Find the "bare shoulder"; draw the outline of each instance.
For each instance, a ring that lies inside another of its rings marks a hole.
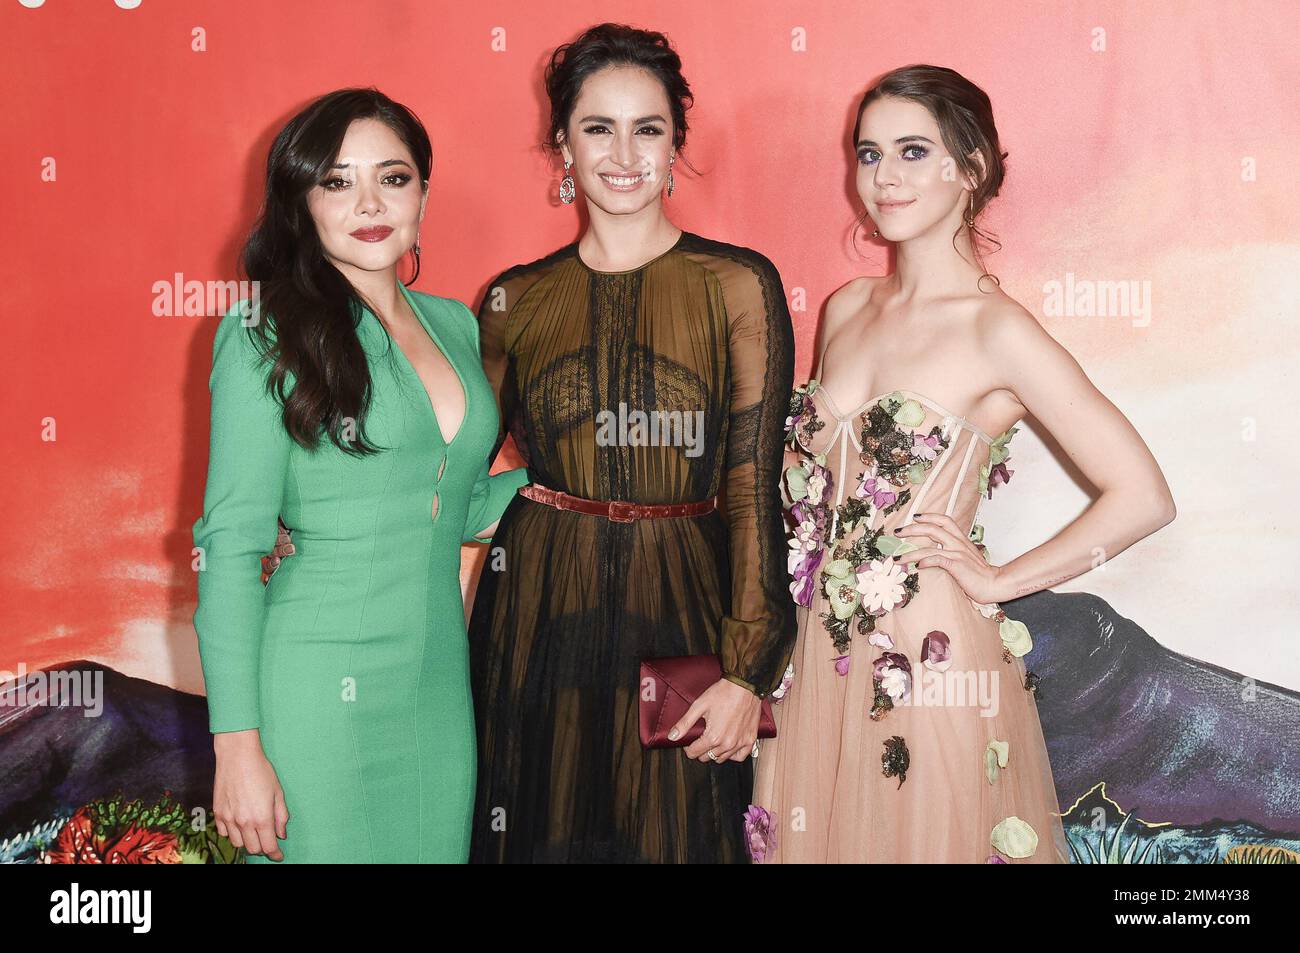
[[[979,343],[989,357],[996,359],[1001,356],[1026,353],[1055,345],[1055,341],[1032,313],[1012,297],[1000,292],[981,305],[975,316],[975,329]]]
[[[825,310],[825,339],[829,341],[838,330],[848,321],[855,318],[867,317],[868,307],[873,291],[883,277],[877,276],[861,276],[851,280],[832,293],[827,300]]]
[[[828,317],[834,312],[852,311],[861,308],[868,302],[877,283],[883,279],[879,276],[861,276],[851,280],[843,285],[830,295],[827,301],[827,311]]]
[[[1012,298],[1000,294],[997,300],[986,303],[977,318],[977,337],[986,365],[992,369],[999,387],[1027,409],[1039,413],[1061,394],[1079,394],[1092,387],[1083,369],[1066,348],[1055,340],[1032,313]]]

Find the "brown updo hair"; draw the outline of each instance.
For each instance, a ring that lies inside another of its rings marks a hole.
[[[685,145],[688,126],[686,113],[694,101],[689,85],[682,72],[681,60],[664,33],[607,22],[589,28],[574,41],[560,46],[554,51],[545,70],[545,87],[552,107],[548,135],[543,146],[553,154],[558,153],[557,134],[566,130],[583,83],[594,73],[611,66],[633,66],[647,70],[661,82],[667,95],[673,127],[673,144],[679,153]]]
[[[1007,152],[1002,151],[989,97],[982,89],[952,69],[926,64],[914,64],[893,69],[879,77],[864,94],[858,106],[850,147],[856,149],[863,111],[872,102],[887,97],[909,100],[924,106],[938,124],[944,144],[962,172],[977,182],[970,199],[974,211],[963,211],[964,226],[970,229],[973,249],[980,260],[978,240],[982,238],[999,248],[1000,244],[994,236],[980,228],[976,220],[1000,189],[1005,179]],[[986,161],[984,171],[970,155],[978,151]],[[960,229],[953,236],[954,248]]]

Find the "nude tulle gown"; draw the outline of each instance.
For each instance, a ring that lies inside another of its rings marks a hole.
[[[791,588],[799,602],[799,634],[782,696],[773,706],[779,736],[761,743],[747,830],[753,859],[763,862],[867,862],[1066,863],[1070,857],[1034,697],[1026,687],[1025,655],[1032,638],[1023,625],[1006,619],[996,605],[976,605],[941,567],[913,570],[860,539],[881,530],[880,547],[888,551],[897,541],[891,534],[918,513],[945,513],[975,542],[983,537],[976,523],[980,502],[1007,479],[1007,444],[1016,427],[994,438],[919,393],[897,390],[844,413],[814,379],[794,393],[787,429],[790,443],[782,494],[801,525],[790,542]],[[846,618],[836,642],[822,615],[834,616],[832,598]],[[836,564],[836,549],[859,545]],[[842,534],[837,547],[826,542],[831,533]]]

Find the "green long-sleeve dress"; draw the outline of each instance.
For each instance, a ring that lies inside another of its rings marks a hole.
[[[267,369],[237,305],[222,319],[215,338],[211,378],[211,445],[203,514],[193,526],[200,561],[196,626],[213,733],[259,728],[262,746],[281,781],[290,818],[281,849],[288,862],[463,862],[468,855],[476,766],[475,730],[459,569],[460,547],[495,522],[528,475],[523,469],[487,475],[500,420],[495,398],[481,367],[477,319],[462,302],[400,288],[460,379],[466,397],[465,420],[446,444],[428,394],[416,372],[372,312],[363,308],[356,332],[369,361],[373,390],[365,431],[371,442],[390,449],[361,459],[345,454],[324,437],[314,452],[295,443],[284,429],[280,405],[266,390]],[[259,559],[276,544],[277,514],[292,531],[296,552],[262,585]]]

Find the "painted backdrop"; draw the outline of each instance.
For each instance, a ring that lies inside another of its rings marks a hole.
[[[827,294],[852,277],[889,268],[885,248],[849,238],[858,211],[848,139],[855,102],[874,75],[913,61],[953,66],[991,94],[1010,172],[988,220],[1004,247],[987,260],[1006,290],[1034,312],[1144,435],[1167,474],[1180,510],[1175,523],[1084,577],[1007,607],[1034,631],[1045,688],[1040,705],[1061,799],[1080,858],[1135,834],[1147,859],[1215,860],[1251,843],[1294,849],[1300,823],[1297,610],[1296,424],[1300,193],[1294,186],[1300,131],[1299,9],[1293,4],[1035,2],[793,3],[764,0],[529,3],[348,0],[0,0],[0,66],[7,95],[2,168],[9,204],[0,263],[0,404],[5,413],[0,565],[0,681],[8,680],[0,730],[0,860],[76,859],[66,845],[118,798],[119,852],[133,859],[233,860],[217,841],[180,822],[211,793],[211,760],[194,632],[190,529],[201,508],[207,449],[207,377],[218,308],[160,306],[160,285],[236,280],[235,255],[258,209],[265,154],[278,127],[314,95],[345,85],[374,85],[413,108],[429,128],[436,152],[419,288],[476,305],[491,276],[575,239],[581,224],[555,197],[559,172],[537,147],[546,123],[540,70],[552,47],[607,18],[668,32],[698,98],[686,153],[702,175],[680,171],[669,213],[682,228],[763,251],[780,268],[796,324],[799,378],[809,373],[818,316]],[[1032,419],[1014,442],[1013,479],[980,511],[992,557],[999,563],[1048,538],[1088,504],[1089,489]],[[81,687],[103,683],[98,717],[41,671],[77,673]],[[464,578],[469,588],[482,553],[467,549]]]

